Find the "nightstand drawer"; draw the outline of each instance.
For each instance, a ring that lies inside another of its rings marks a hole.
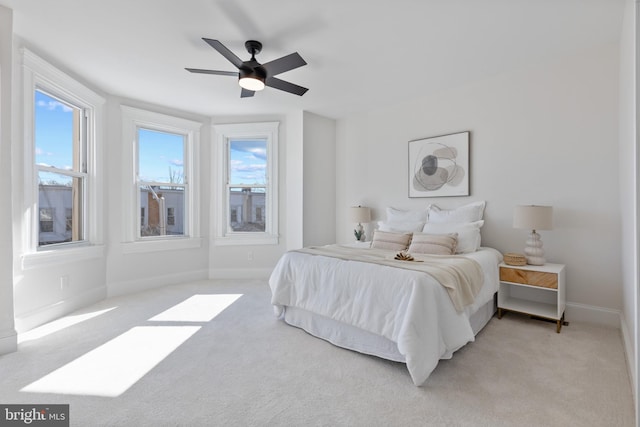
[[[558,288],[558,275],[554,273],[543,272],[539,271],[532,271],[513,268],[500,267],[500,280],[503,281],[541,287],[556,289]]]

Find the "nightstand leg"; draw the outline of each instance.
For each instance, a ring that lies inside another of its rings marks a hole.
[[[498,319],[501,319],[503,314],[502,311],[502,309],[500,308],[498,308]]]
[[[558,321],[557,319],[557,328],[556,332],[559,333],[560,333],[561,328],[563,323],[564,323],[564,312],[562,316]]]

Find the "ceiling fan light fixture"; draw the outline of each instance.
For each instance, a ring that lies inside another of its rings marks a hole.
[[[245,76],[239,78],[239,85],[243,88],[252,91],[262,91],[265,87],[264,79],[254,76]]]

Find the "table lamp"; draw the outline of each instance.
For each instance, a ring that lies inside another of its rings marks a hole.
[[[544,251],[542,248],[543,244],[536,230],[552,230],[552,206],[525,205],[515,206],[514,215],[513,227],[518,228],[532,230],[526,242],[525,255],[527,260],[527,264],[534,265],[545,265]]]
[[[367,223],[371,221],[371,217],[370,208],[368,207],[356,206],[358,207],[350,207],[350,213],[351,221],[358,224],[354,230],[354,234],[357,241],[365,241],[364,226],[363,228],[362,223]]]

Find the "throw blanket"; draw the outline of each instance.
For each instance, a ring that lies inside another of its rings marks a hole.
[[[441,255],[411,254],[416,261],[402,261],[394,259],[395,253],[391,254],[389,250],[385,250],[373,248],[358,248],[336,245],[310,247],[293,251],[309,254],[362,262],[372,263],[423,272],[428,274],[437,280],[446,290],[454,306],[458,312],[462,312],[465,307],[473,303],[483,284],[484,276],[481,266],[475,261],[464,257]]]

